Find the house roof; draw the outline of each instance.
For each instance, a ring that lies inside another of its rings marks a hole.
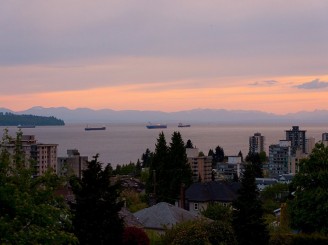
[[[123,220],[126,227],[134,227],[143,228],[143,224],[129,211],[124,207],[119,211],[119,215]]]
[[[171,227],[171,226],[181,222],[196,219],[200,217],[200,216],[192,213],[186,210],[164,202],[161,202],[157,204],[134,213],[134,216],[143,224],[145,228],[162,230],[166,227]]]
[[[224,182],[220,181],[210,181],[212,182],[200,183],[195,183],[190,186],[186,191],[185,196],[186,200],[190,201],[201,202],[208,202],[212,201],[223,202],[231,202],[237,198],[237,192],[240,187],[240,183],[235,182],[231,183]]]

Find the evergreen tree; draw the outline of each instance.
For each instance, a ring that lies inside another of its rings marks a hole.
[[[263,178],[263,165],[261,157],[259,153],[249,153],[246,158],[245,160],[253,166],[253,170],[256,178]]]
[[[184,147],[184,143],[181,136],[180,132],[175,132],[172,134],[171,141],[169,151],[169,158],[168,165],[166,169],[171,177],[169,178],[165,177],[168,181],[169,193],[167,202],[174,203],[179,196],[182,183],[187,187],[192,183],[192,171],[187,159],[186,148]]]
[[[106,167],[102,171],[102,164],[98,162],[98,155],[96,155],[92,161],[88,162],[88,166],[86,170],[83,171],[83,175],[81,180],[77,178],[72,178],[71,181],[72,188],[76,198],[76,202],[72,204],[72,210],[74,214],[73,224],[75,232],[79,240],[80,244],[120,244],[121,242],[123,230],[123,222],[118,213],[123,205],[123,203],[118,202],[119,192],[119,184],[110,185],[110,168]]]
[[[327,217],[328,203],[328,148],[322,144],[316,144],[316,145],[308,159],[304,159],[300,162],[299,171],[292,180],[292,187],[296,190],[294,199],[288,202],[288,207],[290,215],[292,228],[294,228],[306,233],[318,232],[327,235],[328,233],[328,221]]]
[[[185,148],[194,148],[193,144],[189,138],[185,146]]]
[[[224,160],[225,155],[224,152],[223,148],[218,145],[215,149],[215,152],[213,152],[212,157],[212,165],[215,166],[219,162],[223,162]]]
[[[237,199],[233,204],[234,209],[233,220],[233,225],[234,229],[237,239],[239,245],[250,245],[259,244],[263,245],[268,244],[269,236],[267,228],[263,218],[263,213],[262,204],[259,198],[259,192],[256,185],[255,179],[255,175],[254,170],[252,165],[246,165],[243,177],[241,183],[241,187],[239,191],[238,190],[239,195]]]
[[[192,182],[192,172],[187,160],[186,149],[180,133],[178,132],[173,132],[171,140],[170,147],[167,146],[165,137],[162,131],[159,136],[156,146],[150,171],[150,176],[147,183],[148,188],[147,189],[148,193],[152,193],[155,192],[157,201],[165,201],[170,203],[174,203],[179,196],[181,185],[189,186]]]
[[[146,153],[143,153],[141,158],[142,162],[142,167],[144,168],[148,168],[150,167],[153,155],[153,153],[147,148],[145,152]]]
[[[161,132],[157,140],[157,144],[155,146],[155,151],[153,155],[150,167],[149,176],[148,180],[146,184],[146,189],[147,193],[149,193],[156,197],[157,200],[163,200],[166,195],[167,195],[165,186],[166,184],[165,179],[168,178],[167,173],[166,171],[165,173],[165,164],[167,163],[168,159],[168,147],[166,141],[165,136],[163,132]]]

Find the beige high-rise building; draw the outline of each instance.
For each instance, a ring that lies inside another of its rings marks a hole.
[[[24,154],[26,164],[33,164],[35,167],[35,176],[39,176],[45,173],[49,168],[56,174],[57,162],[57,144],[46,144],[38,143],[34,135],[22,135],[20,143]],[[4,148],[12,155],[13,155],[16,148],[16,138],[0,146]]]
[[[212,180],[212,157],[204,156],[200,156],[199,154],[199,150],[196,148],[187,148],[186,150],[188,161],[191,167],[193,174],[193,181],[197,183],[200,179],[201,182],[208,182]]]
[[[57,174],[60,176],[70,175],[73,174],[80,178],[82,178],[82,171],[86,169],[87,168],[88,158],[87,156],[81,156],[78,150],[76,149],[70,149],[68,150],[67,151],[67,157],[58,157],[57,166]]]

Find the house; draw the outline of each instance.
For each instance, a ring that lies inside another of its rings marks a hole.
[[[201,211],[206,210],[209,204],[214,203],[220,203],[223,205],[230,205],[237,197],[237,192],[240,187],[240,183],[236,182],[232,182],[230,183],[222,181],[211,181],[213,182],[199,183],[195,183],[190,186],[185,192],[185,208],[195,215],[200,214]]]
[[[271,186],[278,183],[278,180],[274,178],[256,178],[256,184],[259,191],[261,191],[265,189],[266,187]]]
[[[193,213],[186,210],[170,204],[165,202],[161,202],[148,208],[143,209],[138,211],[133,214],[143,226],[145,230],[149,230],[156,231],[161,233],[164,232],[165,228],[170,228],[174,225],[186,221],[193,220],[202,218],[202,216]]]

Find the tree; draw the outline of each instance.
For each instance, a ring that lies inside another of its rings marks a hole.
[[[36,177],[32,177],[34,173],[33,162],[26,158],[21,144],[22,132],[17,133],[13,154],[8,152],[5,148],[13,141],[8,135],[8,131],[5,131],[1,144],[0,165],[0,244],[73,244],[77,243],[77,239],[71,230],[71,217],[68,206],[62,197],[55,194],[55,190],[62,185],[61,179],[50,171],[46,172],[43,176]]]
[[[208,206],[207,209],[201,212],[204,216],[210,219],[224,222],[230,225],[231,225],[232,221],[232,210],[231,206],[226,207],[219,203],[213,203]]]
[[[170,173],[166,178],[168,181],[169,193],[167,201],[173,203],[178,199],[180,192],[181,187],[182,183],[187,188],[192,182],[192,171],[187,159],[186,148],[184,147],[184,143],[181,136],[180,132],[173,132],[169,149],[169,160],[166,166],[166,170]],[[168,176],[172,176],[169,179]]]
[[[291,220],[291,227],[300,230],[305,233],[319,232],[328,235],[328,221],[327,217],[328,203],[328,158],[328,147],[326,147],[322,144],[316,144],[316,145],[308,159],[304,159],[300,162],[299,171],[292,180],[292,187],[296,190],[293,199],[288,202],[288,207]]]
[[[238,192],[239,195],[236,201],[233,202],[234,211],[233,216],[233,225],[235,233],[237,238],[238,244],[243,245],[250,244],[268,244],[269,238],[268,231],[263,218],[263,213],[262,204],[259,198],[259,192],[256,185],[255,179],[255,175],[254,170],[252,165],[246,165],[243,177],[241,183],[241,187]]]
[[[224,152],[223,148],[218,145],[215,149],[215,152],[209,152],[209,157],[211,153],[212,158],[212,162],[214,166],[219,162],[223,162],[224,160]]]
[[[148,168],[150,167],[153,155],[153,153],[147,148],[145,152],[146,153],[143,153],[141,158],[142,162],[142,167],[144,168]]]
[[[147,235],[143,230],[143,229],[135,227],[126,227],[123,234],[123,245],[149,245],[150,243],[150,241]]]
[[[185,147],[186,148],[194,148],[193,144],[190,139],[188,139],[186,144]]]
[[[83,171],[82,179],[75,178],[73,177],[70,182],[77,202],[72,203],[72,210],[74,214],[73,224],[75,233],[79,240],[80,244],[121,244],[123,229],[123,222],[118,213],[123,205],[123,202],[118,202],[119,192],[119,187],[118,183],[111,185],[110,182],[110,172],[107,166],[102,170],[102,164],[98,162],[98,155],[96,155],[93,160],[88,163],[87,169]]]
[[[251,163],[249,164],[253,165],[253,169],[256,178],[263,178],[263,173],[262,168],[263,170],[263,165],[261,157],[259,153],[249,153],[246,157],[246,162]]]
[[[173,132],[171,140],[170,147],[167,146],[165,137],[162,131],[159,136],[156,146],[150,171],[150,176],[147,183],[147,189],[148,193],[155,193],[157,201],[163,201],[171,203],[175,202],[179,195],[181,186],[183,183],[187,188],[192,182],[192,172],[187,160],[186,149],[180,133],[178,132]]]

